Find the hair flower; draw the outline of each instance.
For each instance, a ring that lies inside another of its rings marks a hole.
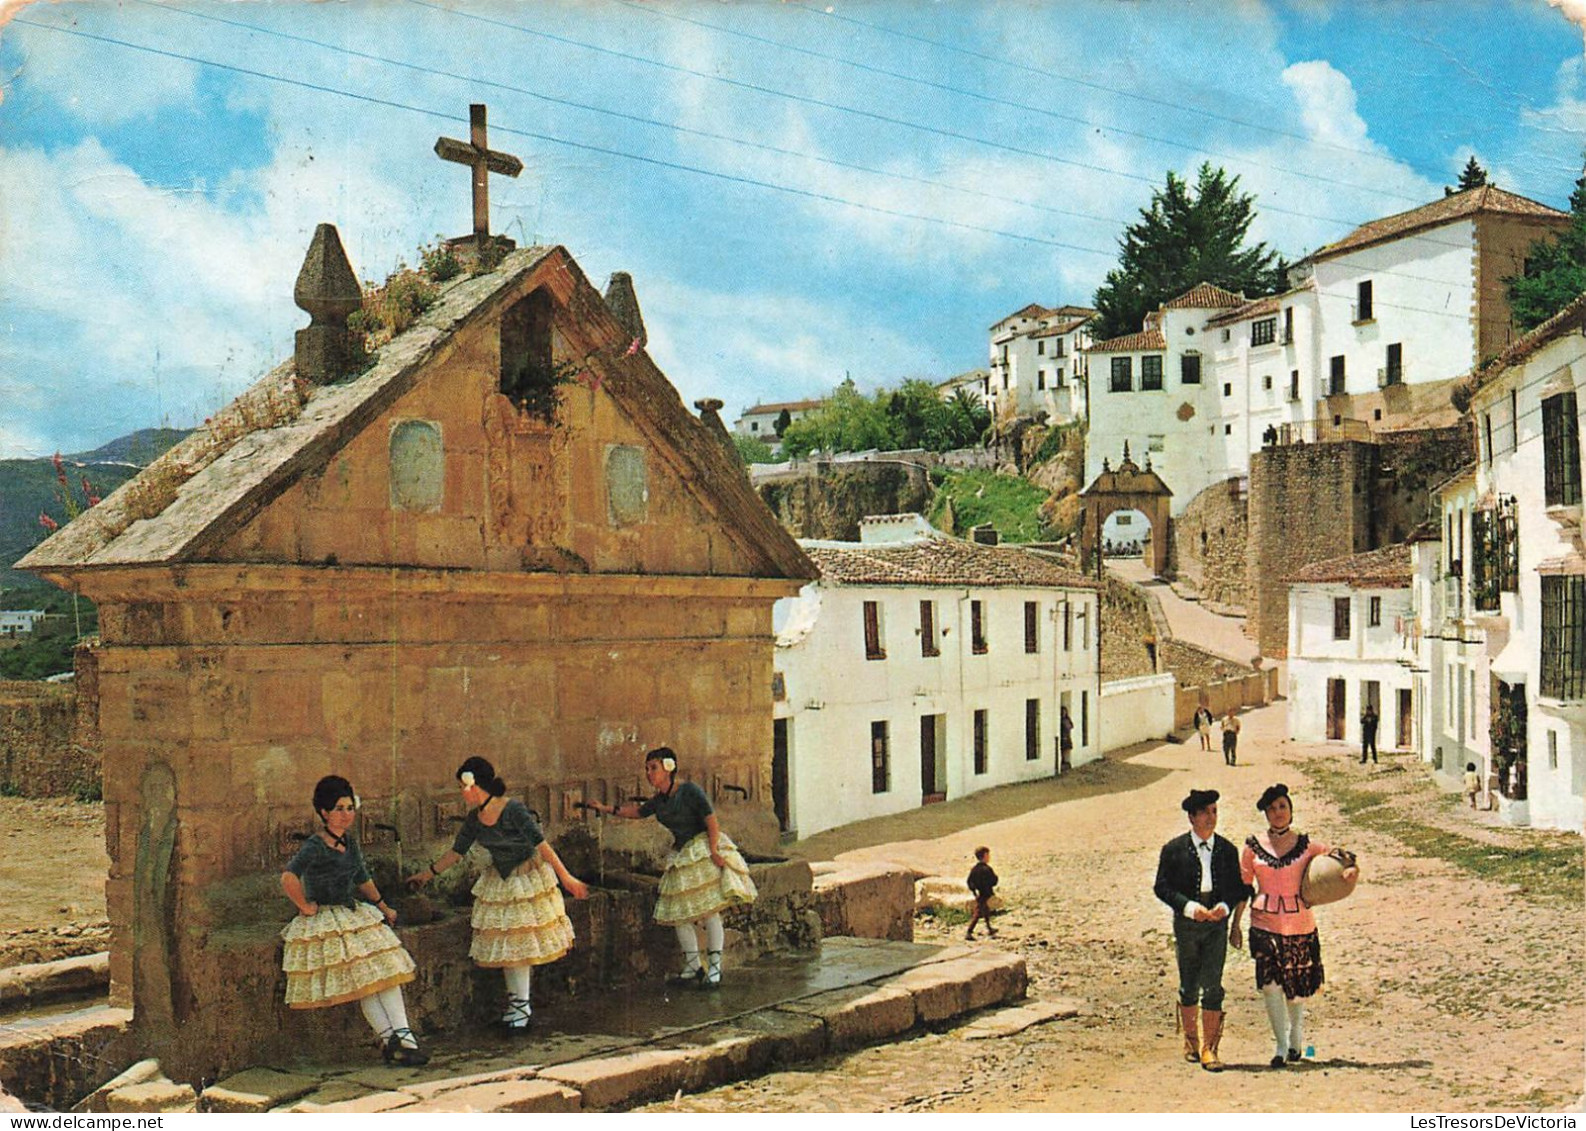
[[[475,784],[475,776],[472,771],[464,771],[458,776],[460,782],[464,788],[472,788]]]

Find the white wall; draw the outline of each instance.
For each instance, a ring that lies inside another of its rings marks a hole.
[[[1344,680],[1344,741],[1359,748],[1360,718],[1365,706],[1365,683],[1375,681],[1379,686],[1379,723],[1377,741],[1379,751],[1399,748],[1400,690],[1411,690],[1409,718],[1416,713],[1412,670],[1400,663],[1402,644],[1399,624],[1411,611],[1411,588],[1354,589],[1342,584],[1294,584],[1290,590],[1289,688],[1288,735],[1297,741],[1327,741],[1327,699],[1330,680]],[[1350,631],[1348,639],[1334,640],[1334,600],[1350,601]],[[1371,598],[1380,601],[1380,625],[1369,625]],[[1413,748],[1413,729],[1405,749]]]
[[[1109,752],[1145,741],[1160,741],[1173,731],[1177,683],[1171,672],[1105,682],[1102,687],[1103,746]]]
[[[1056,771],[1059,707],[1067,693],[1074,725],[1073,765],[1099,757],[1095,654],[1096,594],[1084,590],[833,586],[815,582],[794,599],[778,602],[775,670],[782,674],[786,699],[776,704],[776,717],[789,719],[790,822],[800,836],[870,817],[917,808],[922,804],[920,717],[942,715],[943,775],[936,785],[949,799],[998,785],[1053,776]],[[886,792],[873,792],[870,755],[871,723],[889,724],[891,780]],[[866,660],[863,602],[879,602],[886,659]],[[935,600],[940,656],[921,656],[920,600]],[[982,656],[970,651],[970,602],[985,601],[987,650]],[[973,761],[974,711],[987,711],[987,766],[976,774]],[[1038,603],[1038,653],[1024,652],[1024,601]],[[1040,701],[1037,757],[1026,758],[1026,701]],[[1063,650],[1062,615],[1066,603],[1073,613],[1069,650]],[[1082,735],[1082,705],[1088,716],[1088,735]]]

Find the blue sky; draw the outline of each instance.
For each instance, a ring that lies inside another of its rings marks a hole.
[[[916,376],[939,379],[984,363],[988,325],[1027,303],[1086,303],[1115,257],[1117,238],[1170,168],[1187,173],[1207,159],[1238,174],[1262,213],[1253,234],[1293,258],[1362,222],[1434,200],[1473,153],[1501,186],[1564,208],[1586,144],[1585,0],[1381,3],[1070,0],[1060,3],[708,0],[483,3],[466,0],[0,3],[0,458],[85,449],[142,426],[200,422],[288,352],[305,318],[289,295],[315,223],[335,222],[361,277],[378,280],[425,241],[470,230],[467,172],[432,155],[437,135],[466,136],[468,103],[489,103],[492,145],[522,157],[524,175],[492,183],[492,228],[520,241],[566,244],[598,286],[616,269],[633,273],[650,332],[650,351],[687,400],[717,395],[732,416],[752,402],[823,395],[848,372],[865,388]]]

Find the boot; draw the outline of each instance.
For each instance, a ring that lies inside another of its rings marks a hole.
[[[1221,1072],[1225,1066],[1218,1057],[1218,1048],[1223,1029],[1225,1012],[1202,1009],[1203,1035],[1200,1063],[1203,1069],[1212,1072]]]
[[[1184,1058],[1188,1063],[1195,1064],[1200,1063],[1199,1029],[1199,1007],[1195,1005],[1185,1006],[1180,1005],[1179,1010],[1180,1025],[1184,1036]]]

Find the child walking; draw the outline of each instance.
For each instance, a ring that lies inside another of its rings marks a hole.
[[[987,935],[994,937],[997,933],[991,922],[990,900],[999,881],[997,875],[990,865],[991,849],[982,845],[975,850],[976,863],[967,877],[967,885],[975,898],[975,908],[966,933],[966,939],[973,939],[976,925],[984,919]]]

